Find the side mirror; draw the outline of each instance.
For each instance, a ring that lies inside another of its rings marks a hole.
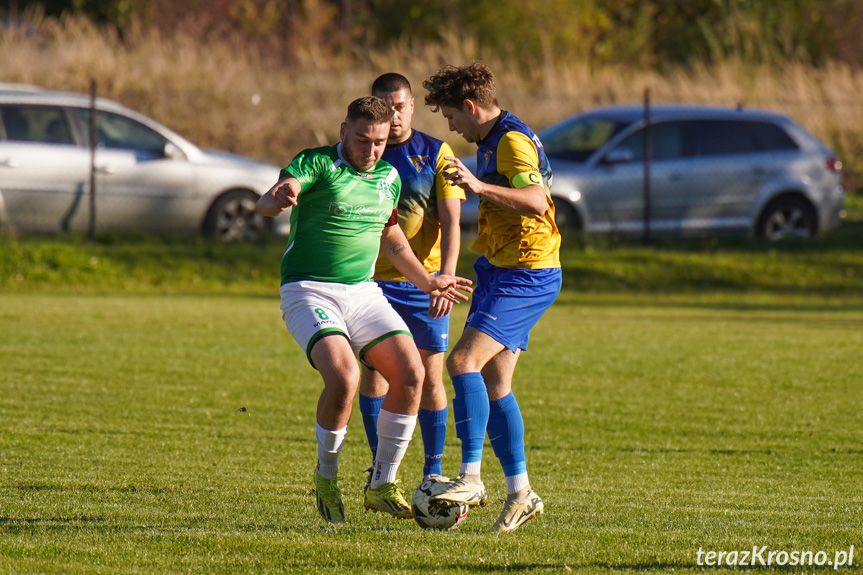
[[[604,158],[603,163],[608,164],[613,164],[628,163],[634,161],[634,155],[630,149],[620,147],[614,149]]]
[[[166,142],[163,151],[164,157],[168,159],[177,160],[185,159],[185,155],[179,147],[174,144],[170,142]]]

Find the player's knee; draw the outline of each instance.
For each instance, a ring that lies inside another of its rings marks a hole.
[[[399,376],[398,374],[399,384],[406,389],[414,389],[418,391],[422,389],[425,376],[425,370],[423,366],[420,362],[409,362],[399,370]]]
[[[464,350],[456,349],[447,357],[446,364],[448,373],[452,376],[479,370],[478,368],[473,368],[472,363],[472,359],[468,351]]]

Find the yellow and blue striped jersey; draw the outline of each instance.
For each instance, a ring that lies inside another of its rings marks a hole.
[[[440,271],[441,261],[440,239],[441,234],[437,200],[456,198],[464,201],[465,195],[463,189],[449,183],[443,178],[444,156],[454,156],[449,145],[415,129],[410,139],[401,144],[387,146],[382,158],[397,169],[402,182],[398,205],[398,216],[399,224],[409,241],[410,247],[429,273]],[[376,264],[374,279],[382,281],[407,281],[389,261],[385,255],[380,253]]]
[[[551,168],[538,137],[522,122],[510,112],[504,111],[488,135],[478,144],[477,157],[477,176],[481,181],[494,185],[517,189],[532,184],[542,185],[545,190],[548,208],[543,216],[508,212],[485,198],[480,198],[479,211],[478,236],[473,245],[474,250],[484,255],[493,265],[508,268],[542,269],[560,267],[559,253],[560,236],[554,220],[555,209],[550,193],[552,174]]]

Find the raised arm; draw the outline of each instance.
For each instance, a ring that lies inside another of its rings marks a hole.
[[[279,215],[292,206],[297,206],[297,198],[301,190],[301,186],[298,180],[292,176],[287,176],[278,182],[264,194],[260,197],[256,205],[256,211],[265,216],[274,217]]]

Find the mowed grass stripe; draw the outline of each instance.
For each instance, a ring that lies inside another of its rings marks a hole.
[[[0,571],[14,573],[211,573],[307,571],[484,572],[503,570],[605,572],[627,569],[656,572],[696,570],[697,549],[733,550],[768,544],[773,549],[839,550],[862,542],[863,467],[859,433],[863,308],[801,297],[705,298],[579,296],[568,292],[539,323],[516,374],[516,391],[526,422],[529,471],[533,485],[546,503],[546,515],[508,537],[486,533],[500,510],[497,503],[472,512],[457,533],[425,532],[414,523],[362,512],[362,487],[370,457],[356,408],[341,459],[348,524],[327,528],[316,513],[312,488],[314,411],[321,382],[283,326],[274,297],[0,295]],[[412,488],[419,483],[423,455],[417,432],[401,472],[402,481]],[[483,475],[492,500],[505,497],[501,469],[487,445]],[[454,475],[460,455],[451,417],[443,470]],[[467,308],[455,310],[453,338],[458,335]]]

